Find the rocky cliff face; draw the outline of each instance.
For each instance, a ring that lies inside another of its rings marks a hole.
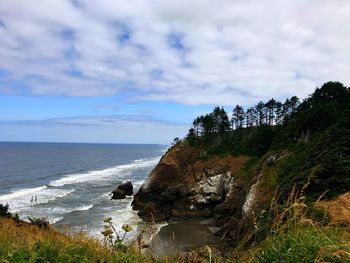
[[[133,202],[133,209],[139,210],[139,216],[146,221],[159,221],[173,219],[181,219],[211,217],[222,230],[218,231],[230,239],[236,239],[246,234],[253,225],[254,215],[260,212],[263,206],[270,200],[273,190],[269,187],[263,174],[269,160],[280,158],[281,154],[270,155],[251,165],[252,160],[245,156],[234,157],[230,156],[205,158],[205,151],[199,147],[193,147],[178,145],[170,150],[164,155],[135,196]]]

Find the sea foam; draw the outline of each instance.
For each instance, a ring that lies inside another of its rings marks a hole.
[[[140,169],[151,166],[156,164],[160,157],[148,160],[142,159],[144,160],[136,160],[132,163],[123,165],[120,165],[102,170],[89,171],[84,173],[73,174],[67,175],[62,178],[50,182],[49,185],[51,186],[58,187],[71,184],[78,184],[78,183],[94,181],[99,180],[113,176],[118,175],[125,176],[131,173],[133,170]]]
[[[0,196],[0,203],[5,203],[9,204],[11,212],[19,212],[22,208],[26,208],[40,204],[43,204],[56,199],[61,198],[68,195],[72,193],[76,189],[58,189],[52,188],[45,186],[41,186],[43,187],[29,188],[21,189],[17,191],[12,192],[12,193]]]
[[[42,187],[30,188],[26,188],[18,190],[16,190],[11,193],[0,196],[0,201],[6,201],[17,198],[30,195],[34,195],[42,190],[43,190],[47,188],[46,186],[40,186]]]

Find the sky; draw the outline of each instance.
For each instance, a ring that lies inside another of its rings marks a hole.
[[[174,137],[183,137],[196,116],[208,112],[216,105],[222,106],[230,112],[235,105],[251,106],[261,100],[266,101],[273,97],[280,100],[296,95],[304,99],[317,87],[328,81],[338,81],[350,86],[350,1],[346,0],[136,0],[0,0],[0,141],[43,141],[66,142],[131,143],[170,143]]]

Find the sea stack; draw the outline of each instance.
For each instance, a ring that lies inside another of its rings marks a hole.
[[[116,189],[112,191],[112,195],[111,199],[123,199],[127,196],[132,196],[133,194],[133,186],[130,180],[119,185]]]

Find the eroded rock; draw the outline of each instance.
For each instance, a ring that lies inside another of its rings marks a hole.
[[[229,191],[231,182],[233,182],[233,178],[230,171],[226,173],[215,174],[214,172],[210,173],[210,176],[204,174],[202,179],[197,183],[195,187],[190,190],[195,196],[198,204],[210,204],[223,202],[226,196]]]
[[[239,171],[240,167],[248,159],[244,157],[234,157],[232,156],[220,157],[215,156],[204,160],[201,157],[202,149],[193,147],[185,147],[180,145],[168,151],[149,175],[132,202],[133,209],[139,210],[138,216],[147,221],[159,221],[174,218],[210,217],[214,215],[216,206],[224,202],[227,196],[234,179],[234,174]]]
[[[112,191],[112,195],[111,199],[123,199],[127,196],[129,196],[133,195],[133,186],[130,180],[119,185],[116,189]]]

